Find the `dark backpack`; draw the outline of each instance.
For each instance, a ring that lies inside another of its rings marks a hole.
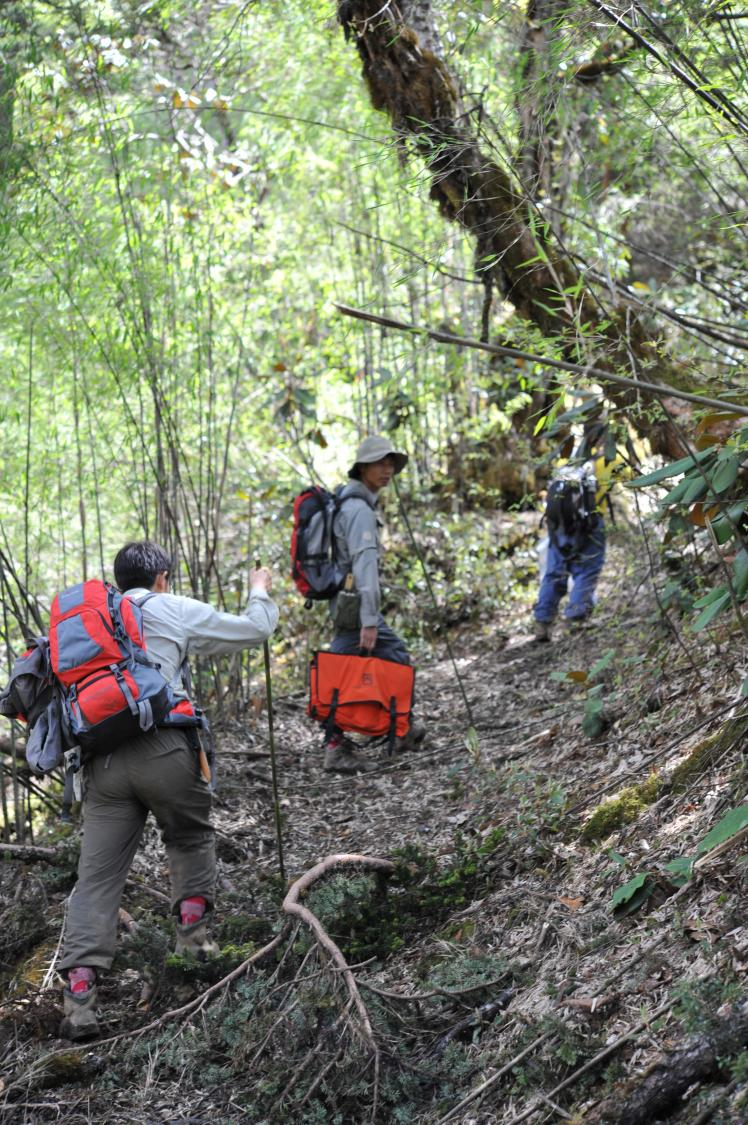
[[[333,526],[335,518],[344,500],[340,499],[340,488],[334,494],[320,486],[310,486],[295,497],[293,507],[293,526],[290,551],[292,567],[291,576],[296,586],[309,605],[314,601],[331,599],[342,588],[347,570],[337,561]]]
[[[563,467],[549,483],[546,502],[545,515],[549,536],[554,545],[564,553],[573,553],[591,529],[596,508],[597,483],[590,464],[576,467]],[[566,541],[562,546],[559,539],[559,531],[563,534]]]

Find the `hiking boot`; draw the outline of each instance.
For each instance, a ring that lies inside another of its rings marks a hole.
[[[401,752],[419,749],[422,745],[426,736],[426,725],[420,722],[413,722],[405,736],[396,738],[395,743],[395,752]]]
[[[535,641],[544,643],[551,641],[551,622],[547,621],[536,621],[535,624],[533,636]]]
[[[325,747],[325,751],[322,769],[326,771],[350,774],[365,771],[369,768],[367,763],[357,756],[354,745],[350,740],[344,739],[336,743],[328,743]]]
[[[64,1017],[60,1025],[59,1031],[60,1037],[75,1041],[92,1038],[101,1034],[96,1014],[98,995],[97,986],[93,986],[84,991],[74,993],[66,986],[63,992],[63,1005]]]
[[[208,936],[207,923],[203,918],[194,923],[186,925],[181,923],[176,924],[177,935],[174,953],[182,956],[190,954],[200,961],[205,961],[220,954],[219,946]]]
[[[577,632],[591,627],[590,618],[591,614],[587,613],[573,617],[564,617],[564,627],[570,632]]]

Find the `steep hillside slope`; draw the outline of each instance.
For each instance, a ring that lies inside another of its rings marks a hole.
[[[2,946],[9,988],[2,1015],[4,1120],[22,1122],[399,1122],[642,1121],[745,1121],[747,936],[740,811],[710,840],[707,835],[745,796],[742,636],[723,625],[695,655],[684,623],[658,611],[642,549],[627,530],[615,533],[593,625],[540,646],[531,640],[526,600],[519,598],[489,623],[468,622],[452,631],[458,666],[471,703],[478,740],[472,740],[452,665],[444,656],[418,670],[419,709],[431,729],[427,750],[390,759],[381,745],[363,750],[377,769],[355,778],[330,778],[320,770],[319,736],[305,716],[302,696],[281,697],[276,702],[287,870],[292,881],[330,854],[388,858],[395,868],[384,875],[355,860],[330,866],[299,897],[344,955],[352,974],[316,941],[307,919],[282,912],[263,720],[222,740],[222,782],[217,813],[222,894],[215,925],[224,951],[219,963],[205,967],[170,958],[164,856],[151,829],[127,890],[120,957],[102,991],[108,1038],[81,1048],[56,1040],[57,992],[50,970],[71,877],[75,833],[50,857],[5,855]]]

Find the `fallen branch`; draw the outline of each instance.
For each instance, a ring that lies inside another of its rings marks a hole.
[[[546,1094],[539,1092],[540,1104],[533,1105],[512,1119],[507,1125],[518,1125],[541,1110],[545,1101],[554,1097],[560,1092],[573,1084],[586,1073],[593,1069],[615,1052],[623,1045],[649,1027],[653,1021],[672,1007],[672,1001],[667,1001],[654,1010],[647,1018],[599,1052]],[[646,1125],[655,1118],[657,1114],[641,1119],[634,1119],[627,1116],[614,1119],[622,1125]],[[590,1118],[590,1125],[595,1118]]]
[[[26,860],[44,862],[54,862],[66,858],[66,853],[56,847],[37,846],[22,844],[14,844],[2,842],[0,846],[0,856],[7,852],[11,859]],[[136,880],[128,877],[126,886],[135,890],[141,891],[160,902],[171,905],[171,900],[168,895]]]
[[[739,843],[742,843],[748,836],[748,826],[746,826],[728,839],[713,848],[708,852],[693,863],[693,871],[696,872],[701,870],[715,859]]]
[[[344,315],[397,330],[417,333],[439,342],[485,351],[492,354],[534,362],[582,376],[588,380],[612,384],[657,395],[661,395],[715,408],[748,417],[748,406],[680,390],[670,385],[635,379],[614,374],[593,366],[581,365],[510,347],[487,343],[473,338],[460,336],[431,329],[392,318],[379,316],[370,312],[335,302],[334,307]]]
[[[473,1090],[467,1095],[445,1115],[437,1121],[435,1125],[442,1125],[453,1120],[460,1111],[476,1100],[482,1099],[483,1095],[502,1077],[509,1072],[528,1055],[548,1041],[552,1036],[552,1032],[546,1032],[533,1041],[522,1051],[516,1055],[493,1075]]]
[[[729,1010],[729,1015],[723,1016],[708,1033],[691,1038],[682,1048],[668,1054],[649,1068],[644,1075],[629,1081],[624,1088],[603,1103],[586,1119],[592,1125],[645,1125],[660,1118],[671,1106],[678,1102],[690,1087],[722,1072],[722,1061],[740,1051],[748,1042],[748,999]]]
[[[367,1009],[363,1002],[355,979],[341,951],[312,912],[299,902],[299,898],[317,881],[334,868],[345,865],[363,866],[390,874],[395,870],[394,864],[388,860],[352,854],[334,854],[321,861],[293,883],[283,901],[282,908],[284,912],[298,917],[310,928],[321,947],[326,951],[346,982],[351,999],[360,1017],[366,1041],[376,1050],[373,1033]]]
[[[2,843],[0,846],[0,854],[4,853],[8,853],[11,858],[45,861],[55,860],[58,856],[58,850],[53,847],[45,847],[20,844]]]

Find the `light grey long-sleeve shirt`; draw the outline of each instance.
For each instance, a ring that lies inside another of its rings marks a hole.
[[[372,492],[359,481],[353,480],[340,491],[341,505],[334,526],[337,555],[340,562],[353,573],[355,588],[361,598],[360,619],[362,627],[376,626],[379,622],[381,597],[380,592],[379,569],[381,546],[377,513],[377,494]]]
[[[189,597],[164,593],[154,594],[142,606],[144,640],[149,657],[160,665],[161,672],[175,690],[181,692],[181,666],[185,658],[191,654],[206,656],[228,654],[262,644],[276,628],[279,615],[278,607],[264,590],[255,587],[251,592],[245,612],[237,615],[221,612],[207,604]],[[151,592],[144,588],[135,588],[127,591],[126,596],[138,603]]]

